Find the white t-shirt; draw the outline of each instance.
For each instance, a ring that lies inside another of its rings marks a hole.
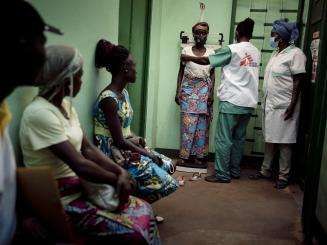
[[[209,66],[211,65],[200,65],[193,62],[186,62],[184,72],[184,76],[188,76],[192,78],[209,78],[210,76],[210,70],[213,69]],[[192,49],[192,46],[188,46],[184,48],[183,47],[182,54],[184,54],[189,56],[198,57],[193,53]],[[214,54],[214,50],[207,47],[206,46],[206,51],[202,57],[207,57],[210,55]]]
[[[231,62],[227,65],[223,66],[222,71],[222,81],[220,86],[218,89],[218,96],[221,101],[226,101],[238,106],[256,108],[258,100],[259,69],[260,63],[260,53],[258,49],[253,45],[249,42],[240,42],[240,43],[228,45],[231,51]]]
[[[81,149],[83,134],[76,111],[72,107],[72,115],[69,115],[70,120],[66,119],[57,107],[52,104],[42,97],[36,97],[26,108],[23,114],[20,130],[20,139],[25,165],[30,167],[37,166],[52,166],[54,173],[56,179],[65,177],[76,176],[76,175],[67,164],[66,164],[51,152],[48,147],[68,140],[74,147],[79,152]],[[67,100],[63,100],[63,106],[68,114],[70,105]]]
[[[14,235],[16,224],[15,206],[16,202],[16,164],[11,142],[7,130],[5,130],[4,134],[0,136],[0,244],[3,245],[11,244],[11,241]]]

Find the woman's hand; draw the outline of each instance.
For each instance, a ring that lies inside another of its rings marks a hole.
[[[120,201],[120,205],[122,205],[128,202],[129,196],[132,192],[132,187],[130,177],[128,173],[124,169],[118,177],[116,188],[116,191]]]
[[[153,161],[159,166],[161,166],[163,163],[162,159],[159,157],[151,153],[149,157],[150,157],[152,161]]]
[[[145,138],[141,137],[139,137],[139,143],[144,149],[146,146],[146,142]]]
[[[175,97],[175,101],[177,105],[180,105],[180,95],[179,91],[177,91]]]
[[[295,107],[293,104],[290,104],[288,108],[286,110],[284,115],[284,119],[285,121],[291,119],[294,113]]]
[[[210,94],[209,98],[208,96],[208,102],[207,102],[209,107],[211,107],[212,106],[214,101],[214,98],[213,94]]]

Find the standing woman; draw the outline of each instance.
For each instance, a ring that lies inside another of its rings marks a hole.
[[[124,88],[130,83],[135,83],[136,77],[135,64],[133,58],[127,49],[120,45],[115,45],[105,40],[99,40],[96,51],[96,66],[99,68],[105,67],[112,75],[111,81],[100,94],[95,104],[94,111],[94,137],[95,143],[99,149],[111,158],[115,158],[116,147],[123,154],[127,152],[132,152],[132,158],[129,162],[123,161],[122,166],[130,173],[137,184],[137,191],[136,195],[150,202],[154,202],[162,197],[169,195],[177,189],[178,185],[177,181],[168,173],[174,173],[174,167],[171,159],[150,150],[145,147],[145,140],[134,135],[131,131],[130,127],[133,115],[133,111],[130,103],[128,91]]]
[[[285,188],[288,184],[289,174],[291,166],[292,144],[296,143],[297,137],[297,132],[299,120],[300,104],[299,96],[300,92],[300,88],[306,73],[305,67],[306,63],[306,57],[301,49],[297,48],[293,43],[299,38],[299,32],[296,23],[288,22],[284,20],[276,20],[273,25],[270,42],[271,47],[276,49],[273,53],[266,67],[263,90],[264,90],[264,102],[263,106],[264,112],[264,117],[263,124],[265,144],[265,157],[260,171],[256,175],[251,177],[255,179],[262,178],[271,178],[271,167],[272,161],[277,150],[280,150],[279,169],[279,177],[275,187],[279,189]]]
[[[237,43],[229,45],[226,47],[216,50],[216,53],[207,57],[195,57],[182,55],[182,61],[192,61],[196,63],[205,65],[209,64],[213,67],[222,67],[221,83],[218,90],[218,96],[220,100],[215,141],[215,175],[208,176],[204,179],[209,182],[227,183],[231,182],[231,178],[240,178],[240,163],[243,153],[247,125],[253,112],[257,105],[258,99],[259,66],[260,62],[260,53],[256,47],[249,42],[252,37],[254,22],[251,18],[247,18],[238,24],[236,28],[236,39]]]
[[[206,167],[204,160],[208,153],[209,139],[209,129],[212,113],[213,95],[215,76],[214,69],[208,65],[200,65],[190,61],[191,62],[181,62],[177,80],[177,86],[175,100],[178,105],[180,105],[181,115],[181,142],[180,151],[181,165],[188,166],[196,166],[198,167],[202,165]],[[207,57],[212,54],[214,54],[214,50],[205,47],[205,45],[209,31],[209,25],[205,22],[199,22],[192,27],[192,29],[195,45],[186,47],[182,50],[182,54],[198,57]],[[196,164],[194,164],[194,160],[196,160]]]

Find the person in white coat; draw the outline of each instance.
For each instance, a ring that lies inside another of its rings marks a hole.
[[[254,179],[263,178],[270,178],[272,161],[276,152],[280,150],[279,167],[279,176],[275,187],[279,189],[285,188],[288,184],[290,170],[291,166],[292,146],[297,140],[297,133],[299,121],[300,103],[300,88],[304,78],[305,73],[306,57],[301,49],[297,48],[294,43],[299,36],[299,32],[296,23],[287,22],[287,20],[278,20],[273,23],[273,27],[271,33],[270,46],[276,49],[273,53],[266,67],[263,88],[264,93],[263,108],[264,115],[263,122],[263,128],[265,144],[265,157],[260,171],[255,175],[249,177]]]

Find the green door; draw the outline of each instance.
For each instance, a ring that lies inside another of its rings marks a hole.
[[[137,78],[135,84],[128,85],[128,90],[130,95],[131,101],[134,111],[134,116],[132,124],[132,129],[135,134],[142,136],[144,136],[145,128],[145,118],[147,78],[147,69],[148,47],[150,19],[151,15],[151,0],[120,0],[119,27],[119,43],[128,48],[133,56],[136,63]]]
[[[327,220],[327,206],[326,202],[327,184],[327,165],[326,158],[327,146],[326,141],[327,95],[327,28],[326,24],[327,20],[327,0],[310,0],[309,15],[307,25],[305,52],[308,59],[307,66],[309,74],[309,81],[305,86],[303,93],[302,114],[302,125],[300,133],[303,137],[300,146],[302,150],[298,152],[299,159],[304,159],[298,163],[304,162],[304,178],[305,184],[303,210],[303,221],[304,233],[308,244],[312,244],[312,237],[314,236],[320,240],[322,244],[326,244]],[[315,39],[320,40],[318,48],[319,54],[318,54],[316,78],[312,80],[313,62],[311,49],[312,41]]]

